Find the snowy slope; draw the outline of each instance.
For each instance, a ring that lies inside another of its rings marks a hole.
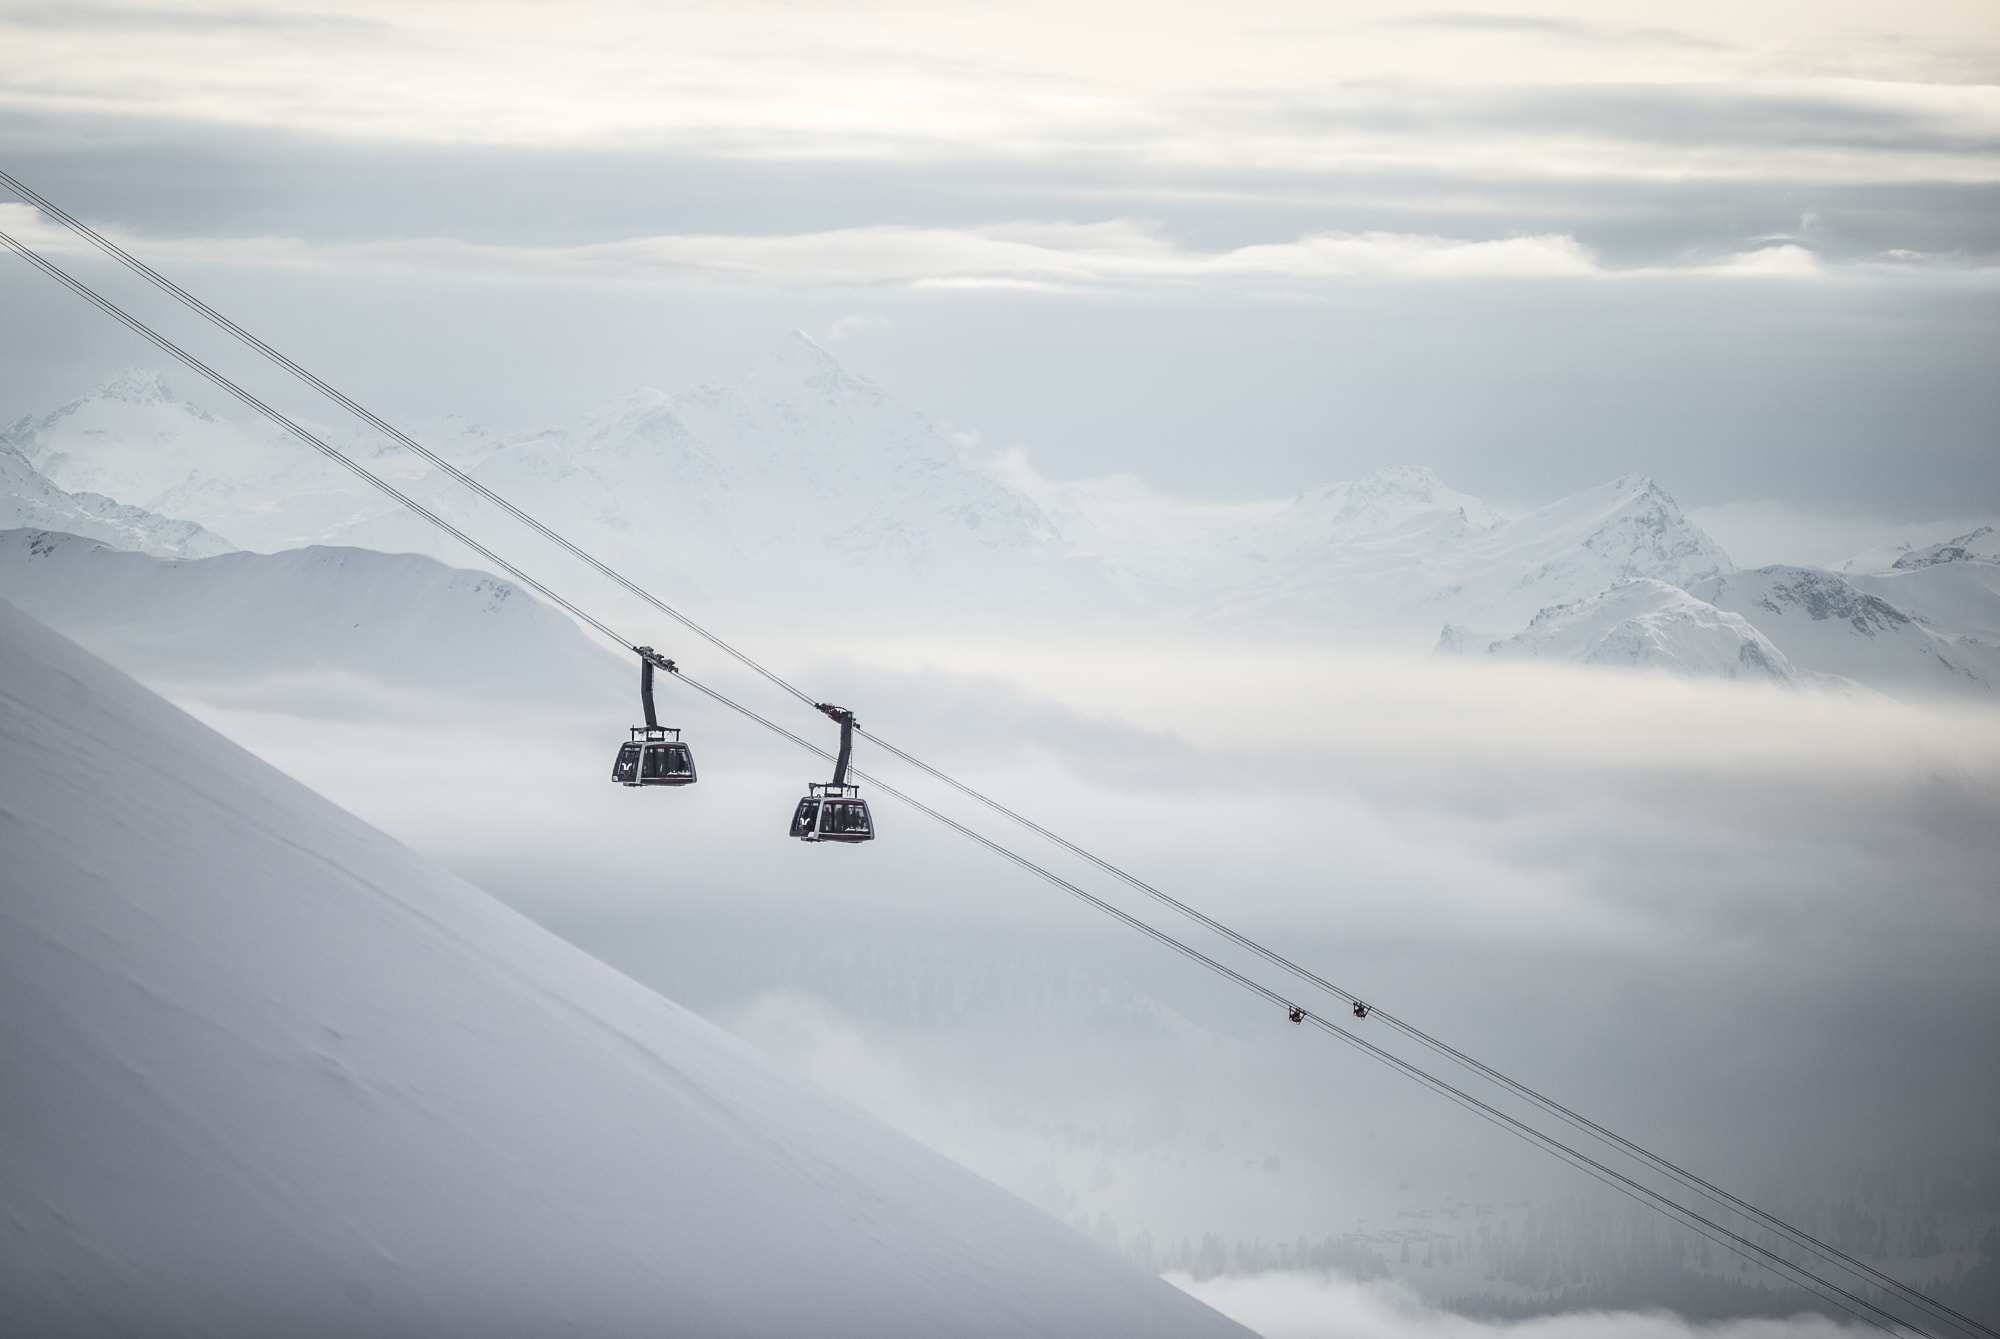
[[[605,968],[275,772],[9,606],[0,611],[0,1074],[0,1330],[11,1334],[871,1336],[1226,1336],[1245,1332],[981,1180],[797,1079],[717,1029]]]
[[[1812,568],[1770,566],[1717,577],[1692,585],[1691,594],[1749,620],[1797,666],[1843,676],[1890,692],[1949,693],[1991,697],[2000,678],[2000,657],[1994,646],[1971,637],[1941,633],[1883,596],[1857,587],[1860,581],[1893,592],[1902,577],[1918,578],[1901,584],[1913,596],[1930,587],[1933,608],[1944,603],[1943,588],[1952,582],[1933,579],[1943,564],[1918,564],[1886,578],[1849,578]],[[1971,600],[1952,611],[1961,620],[1974,614]],[[1951,564],[1968,571],[1986,564]]]
[[[194,560],[166,560],[58,532],[0,531],[0,595],[106,657],[158,680],[215,682],[278,674],[303,675],[334,671],[455,696],[560,702],[599,701],[615,689],[622,697],[631,676],[613,653],[589,640],[573,623],[520,589],[488,574],[449,568],[429,558],[323,546],[270,554],[241,552]]]
[[[1662,580],[1637,578],[1619,582],[1602,595],[1540,611],[1521,633],[1479,646],[1448,625],[1437,648],[1445,653],[1478,651],[1497,658],[1566,660],[1583,664],[1662,670],[1691,677],[1711,677],[1792,684],[1810,681],[1776,646],[1739,614],[1723,611]]]
[[[18,451],[0,439],[0,529],[29,528],[60,530],[107,541],[117,546],[168,557],[201,557],[231,551],[228,541],[193,522],[164,517],[138,507],[124,505],[100,493],[68,493],[38,472]]]
[[[1881,597],[1935,631],[1962,640],[1973,639],[1988,646],[2000,645],[2000,562],[1962,559],[1943,563],[1928,563],[1875,575],[1855,575],[1845,578],[1857,589]]]

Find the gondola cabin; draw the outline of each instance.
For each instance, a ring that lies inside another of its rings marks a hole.
[[[690,747],[679,740],[679,730],[667,727],[632,727],[632,738],[621,746],[614,763],[612,778],[616,783],[628,786],[677,786],[693,784],[697,778]]]
[[[806,841],[827,841],[855,843],[873,840],[875,835],[868,803],[860,797],[856,786],[812,783],[807,796],[801,799],[793,815],[790,836]]]

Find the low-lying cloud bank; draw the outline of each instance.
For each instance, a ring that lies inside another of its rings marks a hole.
[[[1289,240],[1211,251],[1193,250],[1142,219],[1121,218],[1089,223],[1024,220],[954,228],[888,224],[788,234],[665,234],[570,246],[494,246],[451,238],[414,238],[323,244],[285,237],[146,239],[111,233],[135,253],[162,262],[360,271],[415,270],[506,278],[617,280],[706,277],[799,287],[899,287],[1071,289],[1162,284],[1254,287],[1360,279],[1463,280],[1763,279],[1810,280],[1841,276],[1905,276],[1936,272],[1983,277],[2000,271],[1967,259],[1902,252],[1835,264],[1789,238],[1772,238],[1747,250],[1670,265],[1616,267],[1574,236],[1562,233],[1470,238],[1384,231],[1310,233]],[[78,254],[87,246],[23,206],[0,204],[0,227],[47,252]]]
[[[1782,1320],[1748,1319],[1701,1326],[1665,1312],[1579,1312],[1508,1322],[1470,1320],[1425,1302],[1407,1288],[1392,1282],[1359,1283],[1336,1277],[1294,1273],[1269,1274],[1196,1280],[1185,1275],[1167,1275],[1170,1282],[1268,1339],[1697,1339],[1834,1339],[1859,1333],[1858,1327],[1844,1327],[1822,1317],[1805,1315]]]

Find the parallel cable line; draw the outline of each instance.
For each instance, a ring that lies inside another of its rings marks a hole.
[[[0,181],[132,269],[369,423],[416,452],[504,511],[801,701],[816,700],[381,419],[0,170]],[[615,644],[642,656],[641,648],[400,490],[3,231],[0,242],[114,320],[367,482]],[[1370,1012],[1404,1034],[1514,1092],[1567,1123],[1632,1155],[1713,1201],[1729,1205],[1798,1245],[1839,1262],[1942,1318],[1996,1339],[2000,1333],[1836,1249],[1392,1015],[1370,1006]],[[1603,1180],[1610,1177],[1625,1194],[1647,1199],[1695,1230],[1711,1229],[1757,1253],[1769,1267],[1796,1273],[1897,1323],[1905,1324],[1886,1311],[1458,1089],[1308,1010],[1303,1016],[1424,1084]],[[866,730],[864,736],[881,748],[1281,969],[1357,1005],[1359,997],[1066,839]],[[1150,937],[1277,1004],[1292,1005],[1285,997],[891,786],[856,771],[890,795]],[[832,755],[766,718],[681,674],[682,681],[825,759]]]
[[[1766,1211],[1424,1031],[1396,1015],[1364,1001],[1359,996],[1077,844],[857,725],[856,731],[878,747],[1276,967],[1367,1012],[1404,1035],[1516,1094],[1566,1123],[1633,1156],[1715,1204],[1738,1212],[1799,1246],[1834,1261],[1949,1322],[1956,1322],[1992,1339],[2000,1339],[1994,1329]]]
[[[0,231],[0,243],[124,326],[253,410],[352,472],[598,633],[637,653],[637,649],[600,620],[518,568],[432,510],[313,433],[49,261],[4,231]]]
[[[1669,1215],[1744,1257],[1830,1291],[1819,1295],[1889,1334],[1893,1325],[1928,1334],[1875,1303],[1692,1210],[1664,1194],[1600,1162],[1510,1114],[1450,1084],[1322,1015],[1299,1007],[1301,1018],[1498,1126],[1537,1145],[1635,1199]],[[1298,1006],[1282,993],[1100,897],[1017,852],[876,777],[852,768],[851,774],[987,850],[1271,1004],[1290,1010]],[[682,672],[675,676],[688,686],[823,759],[832,760],[830,752]]]
[[[730,656],[781,689],[810,706],[815,699],[706,628],[605,563],[272,346],[2,169],[0,183],[86,240],[126,268],[176,299],[256,352],[445,473],[484,500]]]

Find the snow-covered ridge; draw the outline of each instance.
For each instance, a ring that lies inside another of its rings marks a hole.
[[[1970,529],[1961,531],[1955,526],[1941,530],[1935,526],[1919,528],[1917,538],[1904,538],[1876,545],[1833,565],[1832,570],[1847,576],[1874,576],[1947,561],[1967,560],[2000,563],[2000,530],[1991,524],[1973,524]]]
[[[38,472],[20,452],[0,438],[0,529],[29,527],[61,530],[106,541],[119,547],[169,557],[200,557],[229,552],[231,543],[194,522],[159,515],[140,507],[128,506],[98,492],[69,493]]]
[[[161,558],[62,533],[23,529],[0,532],[0,594],[112,660],[157,681],[216,685],[271,676],[345,675],[456,698],[598,704],[628,687],[627,667],[563,616],[508,582],[482,573],[451,568],[425,556],[317,546],[271,554],[238,552],[191,560]],[[317,703],[306,696],[294,708],[310,715]]]
[[[1740,615],[1723,611],[1666,582],[1647,577],[1622,580],[1601,595],[1541,610],[1521,633],[1485,644],[1483,654],[1499,658],[1560,660],[1584,664],[1667,671],[1690,677],[1714,677],[1798,686],[1809,680],[1780,649]],[[1444,653],[1473,652],[1462,631],[1448,625],[1437,648]]]
[[[2000,648],[1964,627],[1978,620],[1981,590],[1962,579],[2000,570],[1985,563],[1957,562],[1947,571],[1941,563],[1917,563],[1879,578],[1849,577],[1817,569],[1777,565],[1717,577],[1691,585],[1693,595],[1751,621],[1797,664],[1895,692],[1992,698],[2000,684]],[[1952,617],[1934,624],[1896,603],[1899,599],[1918,609],[1952,606]],[[2000,615],[2000,583],[1990,583],[1983,593],[1988,622]]]
[[[544,1334],[742,1336],[1246,1336],[1246,1331],[961,1168],[806,1083],[704,1021],[617,974],[268,767],[3,602],[0,606],[0,1066],[9,1092],[0,1163],[9,1206],[0,1266],[0,1330],[14,1335],[121,1334],[475,1336]]]
[[[345,531],[396,505],[342,468],[261,419],[231,420],[177,397],[159,372],[134,368],[118,374],[44,416],[22,416],[0,430],[0,447],[11,449],[59,488],[70,492],[103,494],[127,505],[196,522],[246,548],[269,551],[336,539]],[[353,426],[305,424],[310,430],[401,481],[422,476],[422,464]],[[447,423],[427,436],[442,436],[463,450],[464,425]]]
[[[1983,526],[1947,541],[1903,554],[1892,564],[1892,570],[1904,571],[1951,562],[1966,561],[2000,562],[2000,536],[1991,526]]]

